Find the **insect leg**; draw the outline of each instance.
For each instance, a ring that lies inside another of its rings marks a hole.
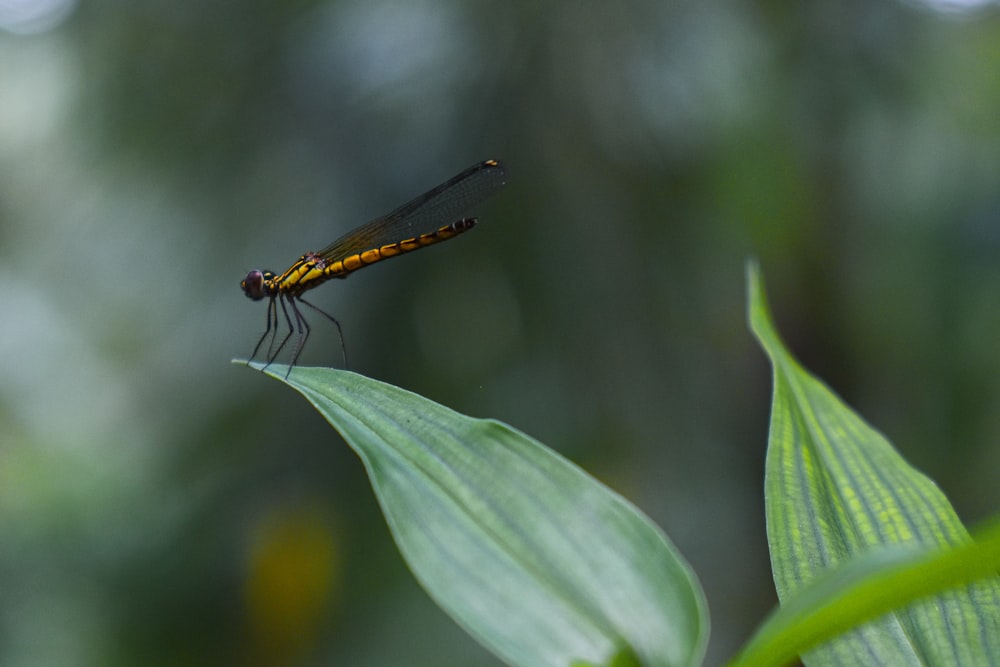
[[[273,345],[273,339],[276,333],[277,323],[276,304],[275,306],[274,297],[272,297],[268,305],[266,316],[266,327],[265,331],[258,341],[252,352],[251,356],[248,360],[248,364],[253,361],[260,349],[263,343],[271,333],[272,345]]]
[[[288,326],[288,332],[277,347],[272,350],[275,339],[276,340],[278,324],[276,308],[275,311],[275,334],[269,347],[267,365],[273,363],[293,333],[294,328],[286,306],[286,300],[284,294],[279,294],[277,298],[281,304],[281,308]]]
[[[286,375],[286,380],[291,370],[296,364],[311,331],[311,328],[299,309],[294,298],[289,298],[289,302],[297,323],[299,336]]]
[[[333,323],[337,329],[341,344],[343,361],[345,370],[348,367],[346,349],[346,345],[341,326],[338,320],[331,315],[305,300],[299,297],[299,301],[325,317]]]

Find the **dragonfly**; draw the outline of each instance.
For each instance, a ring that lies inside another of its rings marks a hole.
[[[254,349],[249,361],[257,357],[263,344],[269,339],[265,368],[273,363],[293,335],[297,335],[286,378],[299,359],[311,330],[300,306],[305,306],[331,321],[338,331],[345,368],[347,364],[346,346],[340,321],[302,297],[306,292],[332,279],[342,279],[372,264],[451,239],[473,228],[477,223],[477,218],[465,217],[471,209],[498,191],[506,183],[506,173],[500,161],[490,159],[479,163],[385,215],[376,218],[347,233],[322,250],[304,254],[281,274],[259,269],[250,270],[240,284],[246,296],[255,301],[268,300],[266,328]],[[288,331],[276,346],[280,326],[279,307]]]

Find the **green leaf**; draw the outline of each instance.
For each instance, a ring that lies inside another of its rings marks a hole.
[[[510,665],[568,667],[572,664],[670,666],[699,664],[707,640],[708,619],[703,594],[694,575],[661,531],[634,507],[562,457],[527,436],[497,421],[469,418],[407,391],[349,372],[315,368],[295,368],[285,382],[302,393],[341,434],[363,461],[396,543],[414,574],[433,599],[476,639]],[[287,369],[273,365],[266,372],[281,381]]]
[[[995,575],[1000,567],[1000,520],[977,535],[975,542],[946,550],[923,550],[912,545],[897,545],[875,549],[853,558],[809,582],[786,601],[765,623],[731,665],[735,667],[764,667],[788,664],[804,651],[866,621],[903,606],[915,599]]]
[[[773,365],[774,388],[765,482],[767,532],[777,593],[783,605],[838,565],[882,547],[904,545],[923,550],[968,546],[971,538],[944,495],[930,479],[910,466],[883,436],[871,428],[825,386],[803,369],[785,349],[772,323],[757,267],[749,266],[749,323]],[[1000,578],[995,576],[961,588],[950,590],[886,614],[801,656],[809,667],[832,665],[995,665],[1000,664]],[[888,576],[866,593],[874,598],[901,584]],[[862,566],[854,576],[867,572]]]

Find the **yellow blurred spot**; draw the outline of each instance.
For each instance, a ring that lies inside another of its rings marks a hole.
[[[314,649],[328,611],[338,571],[335,541],[329,519],[315,507],[298,506],[277,509],[262,519],[258,525],[250,551],[245,592],[250,637],[247,643],[250,650],[249,663],[262,665],[293,665],[302,662]]]

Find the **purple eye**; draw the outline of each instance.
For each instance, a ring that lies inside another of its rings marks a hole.
[[[259,270],[251,270],[240,284],[246,296],[253,300],[260,300],[265,297],[264,290],[264,278],[263,273]]]

